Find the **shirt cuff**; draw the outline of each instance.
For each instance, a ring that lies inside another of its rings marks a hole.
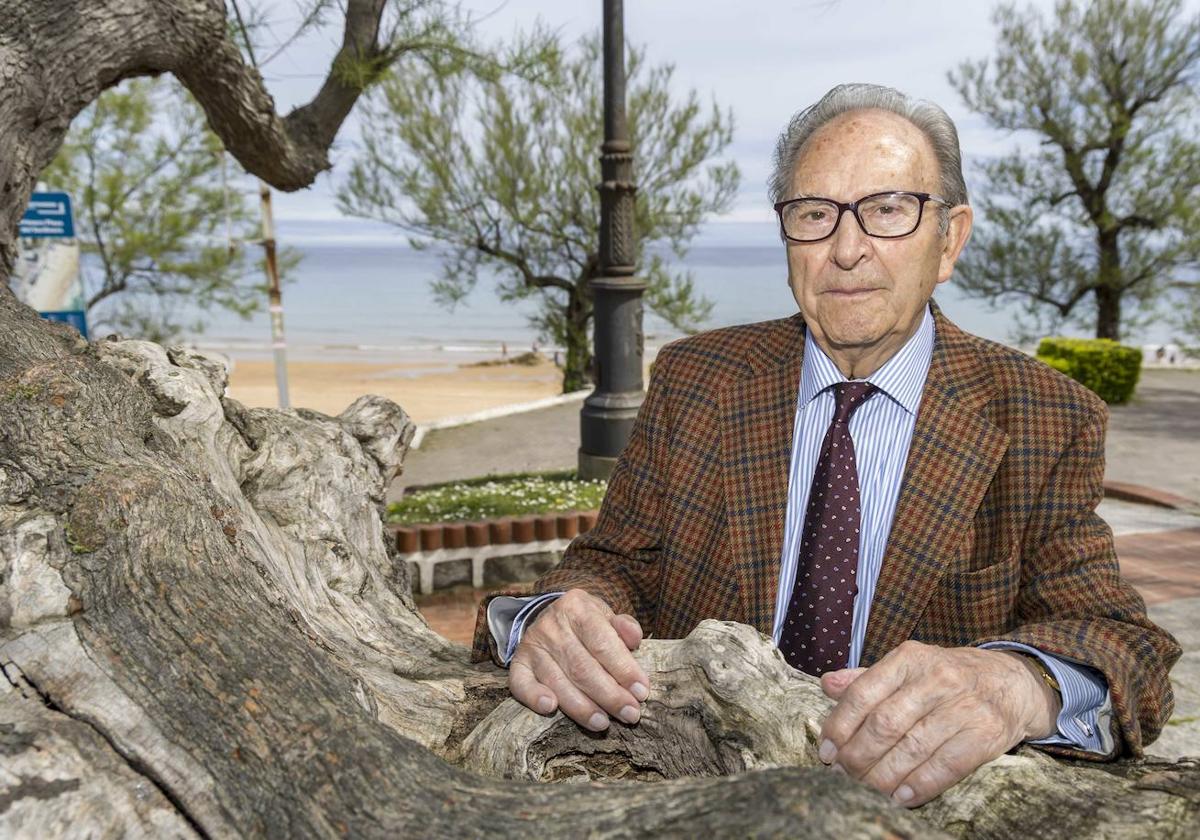
[[[497,596],[488,603],[487,618],[489,629],[493,637],[503,665],[508,666],[523,634],[525,627],[534,616],[564,593],[556,592],[526,597]]]
[[[1069,661],[1021,643],[998,641],[981,644],[983,649],[1014,650],[1037,657],[1056,679],[1061,689],[1062,707],[1056,722],[1058,733],[1045,738],[1027,741],[1031,744],[1068,746],[1104,755],[1112,754],[1115,746],[1111,730],[1112,704],[1107,682],[1102,674],[1089,666]]]

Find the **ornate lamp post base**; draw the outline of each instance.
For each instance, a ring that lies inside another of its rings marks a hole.
[[[628,440],[643,397],[642,363],[644,346],[642,297],[647,284],[636,277],[635,192],[632,149],[626,120],[623,21],[622,0],[604,0],[604,82],[605,138],[601,155],[602,182],[597,187],[601,197],[600,256],[600,275],[589,282],[593,295],[596,387],[581,409],[581,441],[578,471],[582,478],[607,478]]]

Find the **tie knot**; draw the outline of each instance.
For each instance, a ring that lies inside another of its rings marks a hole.
[[[874,385],[866,381],[841,382],[833,386],[835,398],[835,423],[847,423],[852,415],[878,388]]]

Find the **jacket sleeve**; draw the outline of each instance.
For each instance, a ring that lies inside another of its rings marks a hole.
[[[639,410],[629,441],[615,466],[594,528],[574,539],[566,551],[562,562],[539,578],[531,587],[489,593],[479,605],[471,660],[477,662],[490,658],[499,665],[503,659],[488,628],[487,612],[490,599],[502,595],[524,595],[581,588],[603,599],[617,613],[630,613],[639,621],[647,638],[655,633],[660,566],[659,560],[665,468],[671,435],[671,347],[663,347],[658,356],[645,399]]]
[[[1144,747],[1158,736],[1173,710],[1174,698],[1167,672],[1182,653],[1175,639],[1148,619],[1143,599],[1120,575],[1112,531],[1095,509],[1103,497],[1104,447],[1107,408],[1100,406],[1087,418],[1050,473],[1037,499],[1030,499],[1032,512],[1026,529],[1016,607],[1017,627],[1005,634],[979,642],[1003,639],[1028,645],[1040,651],[1096,669],[1108,683],[1111,699],[1112,755],[1141,756]],[[1106,756],[1066,747],[1046,745],[1048,751],[1094,760]]]

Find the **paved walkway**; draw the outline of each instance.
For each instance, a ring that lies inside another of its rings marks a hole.
[[[1147,749],[1151,755],[1174,759],[1184,755],[1200,756],[1200,516],[1146,506],[1105,500],[1099,511],[1113,527],[1117,552],[1123,576],[1139,590],[1146,602],[1151,619],[1173,634],[1185,652],[1170,673],[1176,699],[1173,716],[1157,741]]]
[[[414,486],[476,477],[534,471],[573,469],[577,466],[581,401],[458,427],[432,431],[425,436],[420,449],[410,451],[405,460],[403,474],[392,483],[389,499],[397,498],[405,486]]]
[[[1190,527],[1182,529],[1117,536],[1116,543],[1123,576],[1141,592],[1148,605],[1157,604],[1179,599],[1200,598],[1200,527]]]
[[[1108,480],[1133,483],[1178,494],[1200,503],[1200,371],[1150,369],[1144,371],[1135,397],[1129,405],[1112,407],[1107,442]],[[577,464],[580,402],[429,433],[420,448],[408,454],[403,475],[396,480],[391,491],[392,498],[398,497],[404,487],[489,475],[542,470],[573,469]]]
[[[1161,735],[1147,750],[1150,755],[1173,759],[1183,756],[1200,756],[1200,619],[1200,598],[1186,598],[1152,604],[1149,608],[1150,618],[1175,636],[1183,648],[1183,655],[1171,671],[1171,680],[1175,695],[1175,706],[1173,714]]]
[[[1181,495],[1200,504],[1200,371],[1153,368],[1143,371],[1133,399],[1127,405],[1111,407],[1106,450],[1108,465],[1106,476],[1109,480],[1139,484]]]

